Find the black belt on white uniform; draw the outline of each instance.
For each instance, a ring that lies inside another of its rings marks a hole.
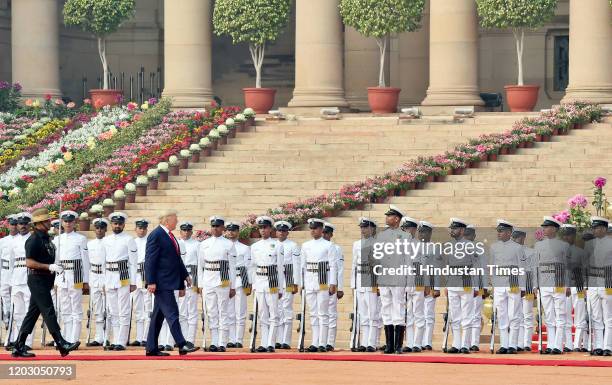
[[[83,283],[83,268],[81,258],[76,260],[60,260],[59,263],[63,267],[65,271],[73,271],[73,280],[75,285],[79,285]]]
[[[9,268],[9,261],[4,259],[2,259],[1,262],[1,269],[5,270],[9,270],[10,266]]]
[[[90,264],[90,272],[94,274],[103,274],[103,268],[102,264]]]
[[[129,261],[126,259],[121,261],[111,262],[106,262],[106,271],[113,272],[119,272],[119,276],[122,286],[128,285],[130,281],[129,266]]]
[[[277,265],[266,265],[262,266],[258,265],[255,273],[259,276],[268,276],[268,285],[271,293],[278,292],[279,283],[278,270]]]
[[[219,272],[221,280],[221,287],[228,287],[230,284],[229,261],[225,260],[211,261],[204,260],[204,270],[207,271]]]
[[[14,268],[21,268],[21,267],[25,268],[26,266],[26,258],[24,257],[19,257],[14,259]]]

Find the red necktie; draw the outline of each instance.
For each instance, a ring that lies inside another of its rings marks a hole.
[[[178,244],[172,232],[170,232],[168,233],[173,243],[178,255],[180,255],[179,248]]]

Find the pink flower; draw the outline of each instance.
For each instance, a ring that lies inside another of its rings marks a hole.
[[[569,208],[575,208],[577,207],[584,208],[587,206],[588,202],[585,196],[581,194],[578,194],[568,200],[567,204],[571,207]]]
[[[593,182],[595,186],[599,189],[601,189],[605,186],[607,181],[606,178],[602,177],[597,177]]]
[[[83,103],[86,105],[90,105],[91,103],[91,99],[87,98],[83,100]]]
[[[541,228],[536,230],[534,236],[537,241],[542,241],[544,238],[544,233],[542,229]]]
[[[60,99],[56,99],[55,98],[54,103],[59,106],[64,105],[64,102]]]
[[[69,102],[66,106],[67,106],[67,108],[71,109],[75,107],[77,105],[73,102]]]
[[[560,222],[565,223],[567,222],[570,217],[570,213],[566,210],[564,210],[552,216],[554,218]]]
[[[52,99],[52,95],[50,94],[46,94],[44,97],[46,101],[50,101]]]

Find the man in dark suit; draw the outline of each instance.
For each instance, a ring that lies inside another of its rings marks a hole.
[[[153,309],[147,338],[146,351],[146,356],[166,356],[170,354],[159,351],[158,346],[158,337],[165,317],[171,333],[179,348],[179,354],[183,355],[198,350],[191,342],[186,341],[180,327],[178,306],[174,294],[174,290],[179,290],[179,296],[185,296],[185,281],[188,287],[192,284],[191,279],[181,258],[179,243],[172,233],[177,224],[177,213],[173,210],[168,210],[159,217],[160,225],[149,234],[146,245],[145,264],[145,277],[148,291],[155,295]]]

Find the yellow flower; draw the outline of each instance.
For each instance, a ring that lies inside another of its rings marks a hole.
[[[35,107],[40,107],[40,102],[39,100],[35,100],[32,102],[32,106]]]
[[[149,107],[148,102],[145,102],[145,103],[141,105],[141,109],[143,110],[147,110]]]
[[[73,155],[70,151],[64,153],[63,157],[65,161],[71,161],[73,159]]]

